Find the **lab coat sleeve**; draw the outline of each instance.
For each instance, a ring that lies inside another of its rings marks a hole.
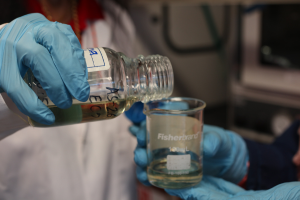
[[[5,93],[1,93],[0,96],[0,140],[1,140],[10,135],[16,132],[21,129],[25,128],[29,125],[26,121],[27,117],[21,113]],[[15,112],[11,111],[14,110]],[[17,113],[19,114],[14,114]]]
[[[271,144],[263,144],[248,140],[245,139],[249,153],[249,159],[250,165],[248,170],[247,189],[252,190],[256,190],[269,189],[281,183],[293,181],[297,181],[297,172],[296,167],[291,160],[296,153],[298,149],[299,136],[298,136],[297,132],[299,125],[299,121],[295,121],[286,131]]]

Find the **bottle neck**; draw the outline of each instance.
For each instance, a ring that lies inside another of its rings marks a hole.
[[[145,57],[140,55],[136,58],[132,59],[125,56],[124,54],[120,53],[120,55],[123,61],[126,80],[127,90],[127,98],[135,101],[140,101],[144,103],[151,101],[169,97],[172,94],[174,85],[174,79],[172,67],[170,62],[168,58],[158,55],[152,55]]]

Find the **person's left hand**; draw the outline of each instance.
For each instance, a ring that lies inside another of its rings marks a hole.
[[[247,191],[236,185],[232,183],[219,178],[208,176],[204,176],[202,180],[199,184],[195,186],[190,188],[180,189],[166,189],[165,191],[171,195],[177,196],[184,200],[225,200],[229,199],[236,200],[251,200],[255,199],[270,200],[277,200],[300,199],[300,182],[294,182],[284,183],[272,188],[268,190],[254,191]]]

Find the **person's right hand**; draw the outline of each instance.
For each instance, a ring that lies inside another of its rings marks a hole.
[[[90,88],[87,79],[87,69],[81,46],[76,36],[70,26],[54,22],[50,22],[42,14],[30,14],[16,19],[0,30],[0,92],[6,92],[21,112],[40,123],[49,125],[56,121],[53,113],[40,101],[36,95],[23,80],[23,77],[29,67],[34,75],[55,105],[64,109],[72,106],[72,96],[81,101],[85,101],[89,98]]]
[[[222,178],[231,182],[235,183],[239,183],[247,173],[248,151],[246,145],[244,141],[240,136],[233,132],[214,126],[204,125],[203,132],[203,171],[204,175],[208,175]],[[146,121],[143,121],[140,126],[132,125],[129,130],[132,134],[137,137],[138,144],[135,150],[134,155],[134,159],[137,166],[136,173],[138,178],[143,184],[147,185],[151,184],[148,181],[146,169],[147,165],[146,140]]]
[[[252,191],[247,191],[240,187],[230,182],[228,182],[222,179],[208,176],[204,176],[202,181],[197,185],[193,187],[189,188],[179,189],[166,189],[166,192],[172,195],[177,196],[184,200],[237,200],[251,200],[255,199],[264,200],[291,200],[300,199],[300,182],[294,182],[284,183],[276,186],[268,190]]]
[[[238,184],[243,178],[247,173],[247,163],[249,159],[248,150],[245,141],[237,134],[233,132],[216,126],[204,125],[203,132],[204,136],[203,143],[203,171],[205,175],[208,175],[222,178],[233,183]]]

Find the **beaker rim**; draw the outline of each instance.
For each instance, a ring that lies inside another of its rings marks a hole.
[[[144,104],[144,114],[147,115],[148,115],[155,112],[155,113],[159,113],[164,114],[162,113],[169,114],[181,114],[194,113],[202,110],[206,107],[206,103],[202,100],[194,98],[184,97],[168,97],[170,98],[166,98],[159,100],[152,101]],[[194,108],[184,109],[173,110],[167,109],[149,109],[148,105],[151,104],[159,103],[164,102],[171,102],[169,101],[175,102],[184,101],[182,102],[194,101],[201,104],[201,105]]]

